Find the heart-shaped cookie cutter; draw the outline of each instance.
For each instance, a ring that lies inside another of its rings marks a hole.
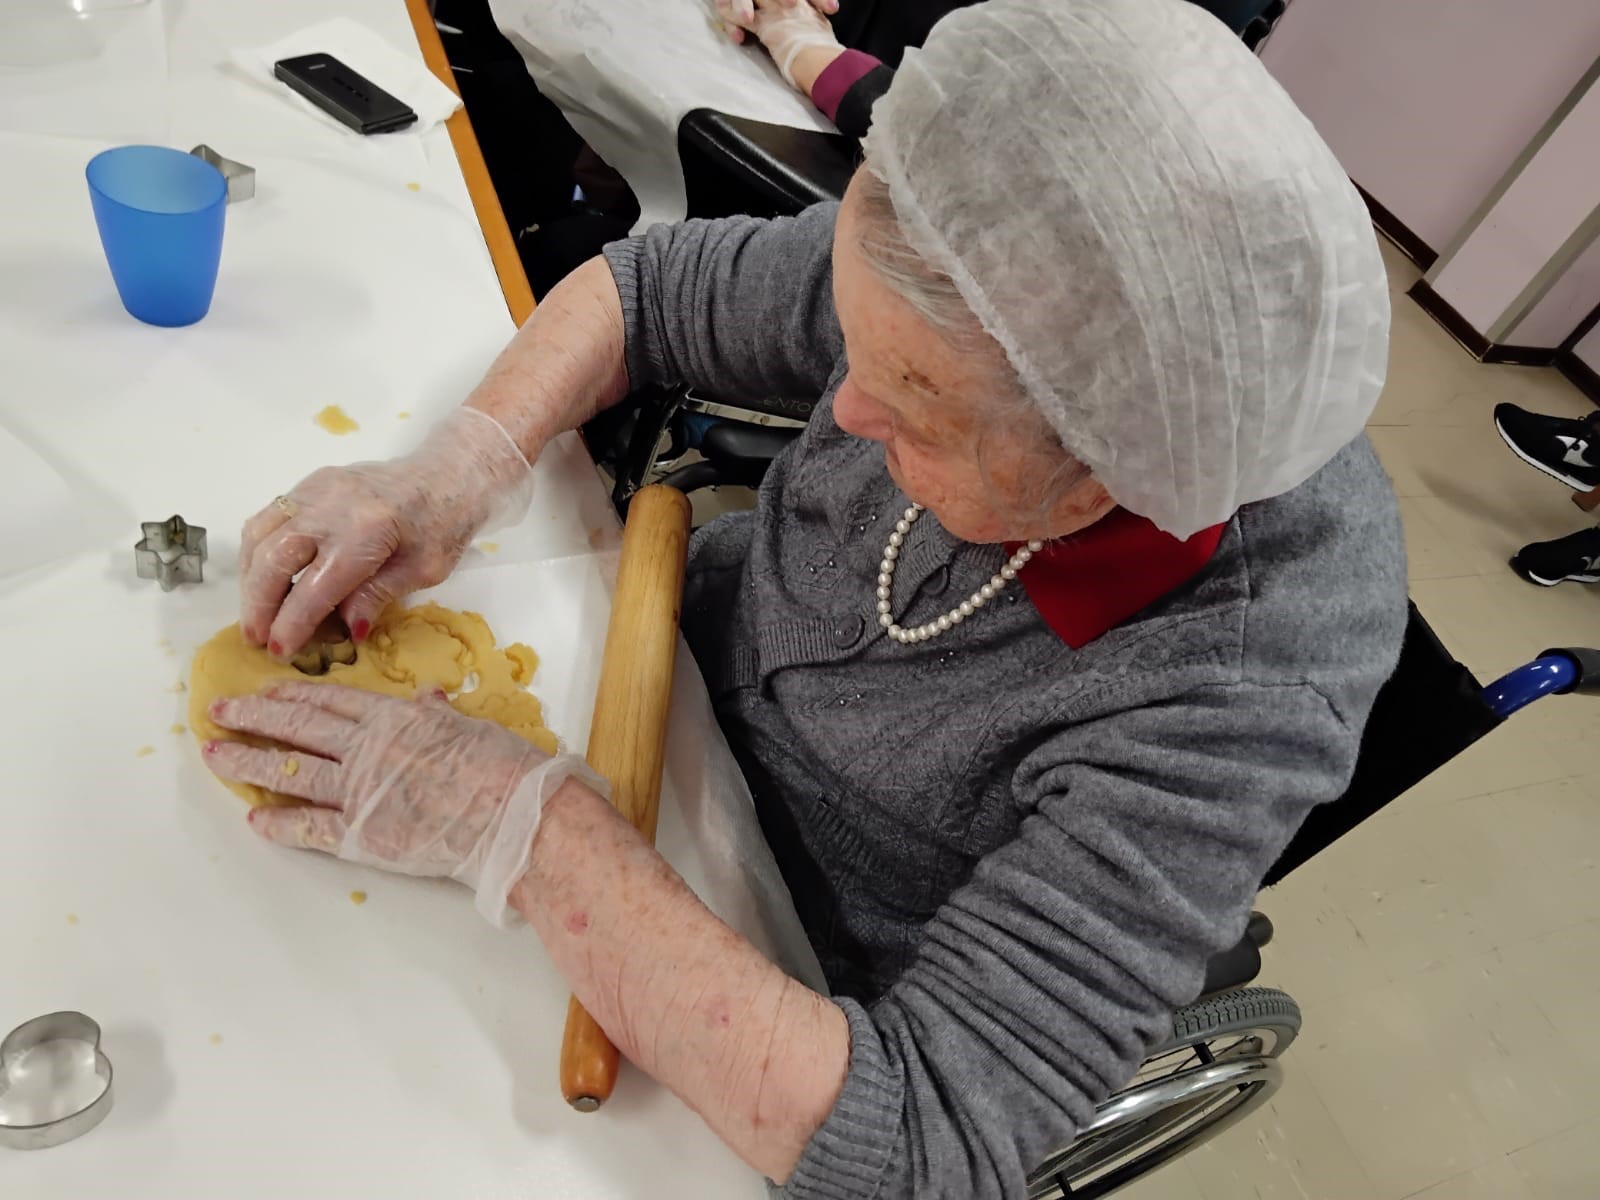
[[[86,1134],[103,1120],[112,1106],[112,1064],[100,1048],[101,1030],[97,1023],[80,1012],[62,1011],[31,1019],[10,1032],[0,1043],[0,1146],[26,1150],[52,1147]]]

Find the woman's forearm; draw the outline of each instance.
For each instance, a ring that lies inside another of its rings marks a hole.
[[[509,432],[530,462],[535,460],[549,441],[561,432],[578,427],[598,412],[618,402],[629,390],[625,354],[625,328],[620,298],[610,269],[603,258],[595,258],[581,267],[550,292],[500,355],[465,403],[488,414]]]
[[[703,906],[673,869],[601,797],[574,780],[563,787],[548,804],[535,840],[530,870],[511,897],[587,1009],[627,1058],[689,1103],[742,1159],[772,1179],[786,1181],[805,1146],[833,1108],[850,1060],[846,1017],[836,1005],[787,976]]]

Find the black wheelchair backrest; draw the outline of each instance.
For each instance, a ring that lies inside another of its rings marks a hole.
[[[1397,667],[1377,696],[1364,731],[1353,778],[1342,798],[1315,808],[1263,882],[1272,885],[1502,723],[1482,699],[1479,683],[1468,669],[1452,657],[1412,604]]]

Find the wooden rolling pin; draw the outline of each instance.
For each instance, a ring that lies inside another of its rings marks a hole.
[[[611,784],[613,803],[649,842],[655,839],[690,517],[688,498],[676,489],[656,484],[638,491],[631,502],[623,534],[620,562],[586,756],[589,765]],[[569,1104],[580,1112],[595,1112],[612,1094],[619,1066],[619,1052],[574,995],[570,1000],[560,1060],[561,1091]]]

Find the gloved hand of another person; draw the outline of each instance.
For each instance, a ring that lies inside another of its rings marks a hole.
[[[801,51],[815,47],[843,51],[825,14],[838,12],[839,0],[716,0],[717,10],[734,42],[743,42],[746,32],[753,34],[764,45],[786,81],[799,88],[792,70]]]
[[[520,519],[531,497],[532,470],[513,440],[491,416],[463,407],[436,428],[415,452],[400,459],[320,469],[246,521],[241,548],[241,627],[245,638],[281,657],[296,653],[326,616],[337,609],[357,640],[364,639],[373,621],[389,601],[446,579],[474,537],[495,518]]]
[[[460,715],[439,692],[409,701],[330,684],[290,683],[269,688],[257,695],[216,701],[209,714],[221,727],[276,742],[286,749],[260,749],[241,742],[215,741],[205,744],[204,761],[222,778],[256,785],[309,801],[307,807],[253,808],[248,817],[257,833],[278,844],[321,850],[347,860],[406,874],[455,878],[476,891],[478,910],[496,926],[509,924],[508,893],[525,874],[544,803],[574,774],[604,796],[607,786],[574,755],[547,756],[523,739],[493,723]]]

